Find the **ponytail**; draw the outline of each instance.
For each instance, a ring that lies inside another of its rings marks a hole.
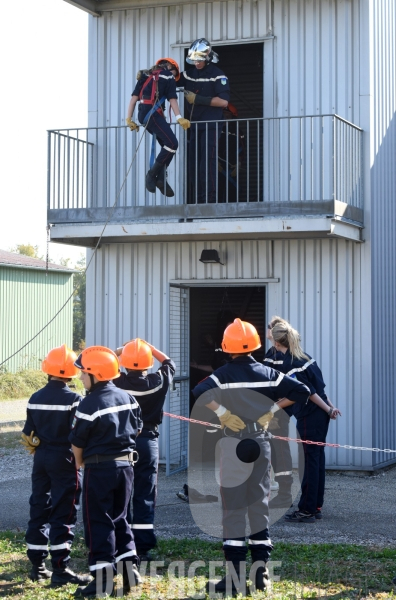
[[[274,341],[287,348],[292,356],[292,358],[303,359],[308,359],[308,356],[304,352],[301,346],[300,342],[301,340],[298,331],[293,328],[290,324],[285,321],[276,323],[271,331],[272,337]]]

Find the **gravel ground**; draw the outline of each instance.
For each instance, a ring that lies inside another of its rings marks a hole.
[[[326,481],[325,505],[323,509],[323,519],[313,524],[287,524],[279,512],[272,514],[271,537],[273,542],[282,541],[301,543],[347,543],[381,547],[396,547],[396,515],[394,509],[394,502],[396,486],[396,468],[370,476],[355,476],[344,473],[329,472]],[[176,493],[188,479],[185,471],[166,478],[164,469],[161,465],[158,483],[158,494],[156,514],[156,528],[158,536],[164,538],[177,537],[175,538],[198,537],[205,539],[215,539],[207,533],[219,531],[220,507],[219,503],[191,506],[195,518],[203,519],[205,534],[195,524],[189,505],[178,499]],[[30,478],[33,458],[22,449],[0,449],[0,480],[2,495],[0,518],[0,530],[13,529],[25,530],[29,512]],[[215,495],[217,490],[211,490]]]

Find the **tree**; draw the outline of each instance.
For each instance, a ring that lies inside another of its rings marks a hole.
[[[38,259],[43,260],[44,257],[39,255],[39,249],[38,244],[34,246],[28,243],[29,244],[18,244],[15,248],[11,248],[10,251],[13,252],[33,258],[37,258]]]
[[[85,333],[86,311],[86,286],[85,263],[85,256],[82,255],[74,267],[77,273],[74,273],[74,287],[73,310],[73,349],[81,351],[85,346]]]

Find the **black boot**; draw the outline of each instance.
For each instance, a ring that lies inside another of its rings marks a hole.
[[[155,193],[156,189],[157,179],[160,173],[163,168],[163,165],[162,165],[156,161],[155,162],[151,169],[147,172],[146,177],[146,189],[151,193]]]
[[[239,594],[243,596],[247,596],[246,573],[246,562],[227,562],[227,567],[228,573],[223,579],[216,583],[209,581],[206,585],[206,590],[209,596],[220,593],[225,594],[225,596],[235,596]]]
[[[65,585],[69,583],[78,584],[82,586],[88,585],[91,581],[92,577],[89,575],[78,575],[68,568],[64,567],[65,568],[54,568],[51,579],[51,587],[59,587]]]
[[[163,167],[159,174],[157,178],[156,185],[161,192],[167,197],[172,197],[174,196],[174,192],[170,185],[168,183],[166,179],[166,167]]]
[[[286,509],[291,507],[293,503],[293,499],[291,491],[292,487],[293,479],[291,475],[286,475],[284,476],[278,476],[274,479],[279,483],[279,487],[278,494],[273,498],[269,502],[269,508],[272,509],[286,508]]]
[[[73,595],[76,597],[88,598],[105,597],[112,595],[113,591],[113,576],[111,579],[111,586],[110,581],[107,577],[105,569],[102,577],[98,576],[97,570],[95,573],[96,577],[85,587],[78,587]]]
[[[34,565],[32,566],[29,577],[32,581],[40,581],[50,579],[52,575],[52,572],[47,569],[46,569],[44,561],[42,564],[38,566]]]
[[[124,595],[128,594],[131,589],[142,584],[142,579],[136,564],[131,562],[132,561],[128,561],[123,563],[123,593]]]
[[[266,562],[260,561],[255,572],[253,583],[254,587],[254,591],[263,591],[269,588],[270,582],[269,576],[269,572],[266,566]],[[253,562],[252,568],[255,566]]]

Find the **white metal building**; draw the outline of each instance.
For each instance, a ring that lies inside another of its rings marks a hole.
[[[226,305],[252,319],[263,334],[266,320],[276,313],[286,318],[301,332],[304,349],[316,358],[323,371],[329,396],[344,414],[330,429],[328,441],[365,447],[396,448],[394,394],[395,382],[393,334],[396,326],[395,290],[396,102],[396,8],[394,0],[234,0],[215,2],[156,0],[66,0],[91,14],[89,38],[89,129],[49,132],[48,221],[53,224],[50,240],[94,247],[108,221],[87,280],[87,342],[117,346],[130,337],[143,337],[171,354],[178,364],[178,380],[170,396],[170,409],[188,412],[191,360],[206,349],[196,340],[216,325],[216,311]],[[144,141],[123,184],[139,140],[123,125],[137,70],[152,65],[158,57],[170,56],[183,65],[186,49],[194,39],[204,36],[210,39],[230,80],[232,101],[237,107],[248,141],[250,191],[236,203],[196,205],[187,202],[186,135],[178,130],[179,150],[168,175],[177,194],[171,199],[145,192],[144,177],[148,167],[149,142]],[[335,449],[326,452],[329,468],[372,470],[394,462],[396,455]],[[162,437],[162,457],[172,464],[183,464],[185,428],[174,421]],[[217,249],[222,264],[205,265],[199,261],[202,249]]]

